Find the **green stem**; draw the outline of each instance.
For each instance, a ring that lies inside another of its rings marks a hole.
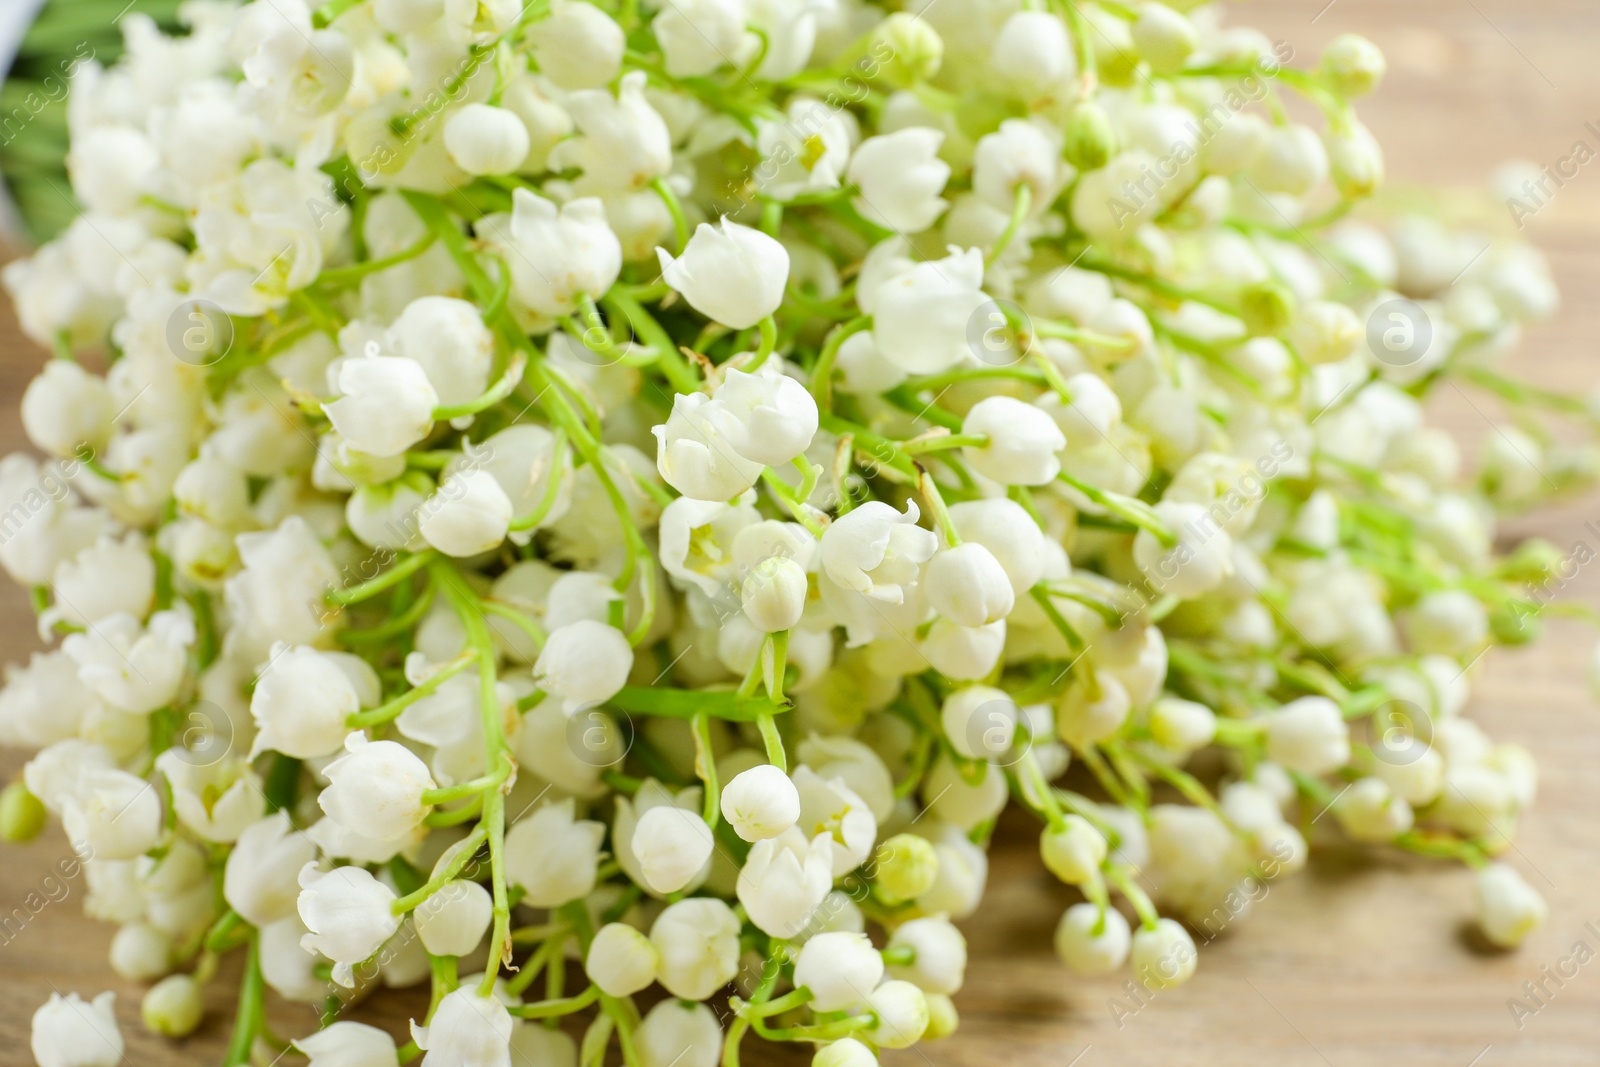
[[[447,681],[471,665],[479,657],[475,651],[467,650],[442,666],[420,684],[376,708],[348,716],[347,724],[351,729],[356,730],[389,722],[397,717],[409,706],[434,693]]]
[[[487,839],[488,830],[481,824],[457,845],[457,851],[448,865],[437,873],[425,884],[413,892],[398,898],[391,903],[391,914],[404,915],[422,904],[460,874],[474,859],[478,850]]]
[[[828,335],[811,372],[811,391],[821,411],[826,412],[832,409],[832,370],[843,342],[854,334],[872,328],[872,317],[863,315],[835,327]]]
[[[690,228],[682,204],[663,178],[658,177],[650,183],[650,187],[662,200],[672,218],[676,250],[681,255],[690,238]]]
[[[435,550],[427,549],[409,556],[381,575],[355,586],[337,590],[331,590],[324,596],[329,605],[348,606],[370,598],[427,566],[436,556]]]
[[[511,358],[504,373],[493,385],[477,398],[460,404],[436,407],[433,413],[434,421],[445,421],[479,413],[491,407],[508,397],[521,382],[528,364],[527,355],[518,351]]]
[[[260,950],[259,935],[252,934],[248,942],[234,1031],[222,1063],[224,1067],[246,1067],[251,1061],[251,1054],[255,1040],[265,1022],[264,1000],[265,984],[260,965]]]
[[[992,268],[1005,252],[1020,230],[1027,217],[1032,205],[1032,187],[1024,181],[1016,186],[1014,193],[1014,205],[1006,227],[999,236],[984,261],[985,270]]]

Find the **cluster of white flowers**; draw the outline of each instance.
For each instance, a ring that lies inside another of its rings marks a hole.
[[[157,1033],[191,1032],[224,953],[247,957],[231,1067],[262,1041],[263,990],[325,1010],[375,986],[432,985],[408,1044],[331,1012],[294,1046],[319,1067],[597,1065],[615,1036],[627,1067],[736,1067],[744,1036],[816,1045],[818,1067],[853,1067],[955,1029],[967,947],[954,924],[980,906],[990,836],[1008,801],[1040,819],[1043,866],[1079,893],[1054,938],[1067,967],[1091,975],[1126,966],[1152,990],[1190,978],[1199,931],[1240,916],[1251,885],[1301,868],[1312,827],[1476,867],[1484,934],[1512,946],[1544,917],[1543,901],[1497,856],[1536,789],[1532,759],[1462,717],[1482,650],[1535,637],[1561,558],[1546,544],[1493,553],[1495,513],[1591,480],[1600,462],[1527,418],[1497,431],[1475,478],[1419,402],[1441,380],[1495,390],[1518,410],[1600,418],[1600,406],[1520,385],[1493,367],[1557,296],[1529,247],[1373,202],[1383,157],[1350,106],[1381,81],[1384,57],[1364,39],[1341,37],[1310,67],[1202,3],[944,0],[892,13],[862,0],[329,0],[191,1],[185,35],[167,39],[129,12],[125,60],[78,70],[70,102],[72,183],[85,212],[62,238],[4,271],[27,332],[57,353],[23,398],[25,428],[48,460],[0,460],[0,566],[34,591],[41,634],[61,644],[11,672],[0,696],[0,740],[38,751],[0,798],[0,835],[26,841],[56,815],[84,861],[88,913],[118,925],[111,966],[152,986],[142,1014]],[[42,1067],[110,1067],[122,1054],[108,996],[71,995],[39,1009],[32,1047]],[[582,1011],[594,1017],[580,1046],[546,1023]],[[1288,93],[1311,102],[1322,129],[1289,118]]]

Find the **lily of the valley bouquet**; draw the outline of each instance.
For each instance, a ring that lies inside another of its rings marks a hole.
[[[72,188],[85,210],[61,238],[4,271],[27,333],[56,354],[24,394],[21,418],[43,457],[0,462],[0,564],[32,592],[47,650],[12,672],[0,699],[0,737],[38,751],[0,799],[0,832],[25,841],[58,816],[81,864],[87,913],[116,925],[111,968],[149,986],[143,1023],[173,1037],[194,1031],[224,955],[244,958],[229,1065],[306,1055],[316,1066],[593,1067],[613,1053],[628,1067],[736,1067],[751,1037],[814,1047],[817,1067],[873,1067],[877,1053],[951,1034],[968,951],[957,924],[981,905],[990,835],[1008,803],[1036,817],[1043,866],[1080,893],[1054,934],[1066,968],[1167,988],[1195,973],[1196,937],[1241,917],[1264,883],[1302,868],[1312,828],[1472,867],[1483,935],[1511,947],[1545,916],[1542,899],[1499,856],[1536,789],[1532,759],[1463,716],[1472,670],[1487,646],[1532,640],[1546,616],[1581,612],[1546,594],[1561,553],[1540,542],[1494,551],[1495,516],[1592,479],[1596,450],[1551,433],[1552,413],[1592,426],[1595,410],[1494,369],[1557,297],[1539,255],[1523,244],[1442,217],[1363,209],[1383,175],[1381,150],[1351,108],[1385,72],[1372,44],[1347,35],[1310,62],[1192,2],[945,0],[893,10],[851,0],[379,0],[190,2],[173,38],[129,12],[123,61],[76,69],[67,108]],[[38,1009],[32,1049],[42,1067],[111,1067],[124,1050],[110,1000],[69,993]],[[1419,401],[1442,383],[1499,393],[1511,409],[1472,476]],[[432,992],[403,1039],[348,1018],[363,995],[416,985]],[[268,995],[312,1006],[292,1033],[267,1024]]]

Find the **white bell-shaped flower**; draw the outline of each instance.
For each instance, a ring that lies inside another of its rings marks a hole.
[[[977,627],[1000,621],[1010,614],[1015,600],[1010,580],[1001,564],[988,549],[979,543],[967,542],[940,552],[929,561],[923,583],[929,605],[942,616],[961,626]]]
[[[423,761],[403,745],[393,741],[368,741],[362,733],[352,733],[345,741],[346,754],[327,765],[322,772],[330,783],[317,798],[322,810],[352,834],[376,840],[400,839],[417,828],[431,808],[422,801],[424,792],[437,786]]]
[[[618,997],[630,996],[646,988],[655,981],[660,962],[658,950],[646,935],[626,923],[614,922],[605,925],[596,932],[584,961],[584,968],[590,979],[608,995]]]
[[[852,203],[863,216],[887,229],[914,234],[930,228],[949,204],[941,197],[952,168],[937,156],[946,134],[925,126],[913,126],[865,139],[857,148],[847,169],[847,179],[859,189]]]
[[[928,994],[954,995],[963,985],[967,956],[966,940],[960,931],[944,916],[925,916],[910,920],[895,929],[886,946],[888,950],[909,949],[912,959],[910,963],[893,965],[888,969],[893,978],[909,981]]]
[[[687,1004],[681,1000],[667,999],[653,1007],[644,1017],[633,1036],[642,1067],[714,1067],[719,1061],[723,1037],[717,1018],[709,1006],[703,1003]]]
[[[51,581],[55,591],[56,605],[52,610],[67,622],[84,626],[123,612],[141,620],[148,614],[153,603],[155,584],[155,569],[148,546],[140,533],[131,532],[118,539],[104,537],[58,564]]]
[[[598,89],[612,81],[619,72],[625,47],[625,34],[617,22],[595,5],[577,0],[555,0],[547,15],[529,24],[527,35],[539,72],[562,90]]]
[[[834,583],[872,598],[896,605],[905,599],[905,587],[916,584],[921,566],[933,556],[939,542],[935,533],[915,525],[920,514],[914,501],[908,500],[903,514],[882,501],[869,501],[840,516],[826,529],[820,541],[821,568]]]
[[[1113,908],[1102,909],[1089,901],[1070,906],[1063,914],[1054,934],[1054,948],[1061,961],[1075,973],[1087,976],[1106,974],[1119,968],[1127,959],[1131,946],[1132,934],[1127,920]]]
[[[1327,697],[1308,696],[1297,699],[1262,717],[1266,737],[1268,758],[1291,770],[1310,775],[1326,774],[1344,766],[1350,759],[1349,729],[1337,704]]]
[[[631,846],[648,889],[663,895],[681,890],[700,873],[710,859],[714,842],[711,829],[699,814],[671,805],[660,805],[647,810],[640,816],[631,841]]]
[[[757,148],[762,157],[754,172],[755,181],[763,195],[778,201],[789,201],[802,194],[824,192],[838,188],[850,154],[853,129],[845,117],[849,113],[809,97],[797,95],[790,98],[784,119],[758,122]]]
[[[110,706],[131,714],[147,714],[172,702],[187,678],[187,652],[196,640],[193,620],[186,609],[156,612],[144,628],[130,615],[117,613],[82,634],[69,634],[62,642],[62,650],[77,666],[80,680]]]
[[[808,767],[800,766],[792,775],[802,803],[799,825],[818,833],[826,831],[831,853],[834,877],[841,877],[870,856],[877,835],[877,822],[868,805],[838,777],[824,778]]]
[[[760,231],[723,219],[718,228],[702,222],[678,258],[658,248],[663,280],[699,312],[732,329],[748,329],[775,312],[782,301],[790,267],[788,252],[780,242]]]
[[[879,284],[873,296],[873,337],[879,351],[890,362],[912,374],[930,374],[946,370],[972,356],[971,340],[974,318],[989,300],[981,290],[984,272],[982,252],[975,248],[961,250],[953,248],[945,259],[914,264]]]
[[[1049,11],[1024,9],[1009,15],[994,39],[990,60],[991,73],[1016,96],[1030,102],[1064,87],[1076,72],[1076,63],[1064,20]]]
[[[741,53],[746,31],[745,4],[740,0],[671,0],[662,6],[650,25],[663,54],[664,64],[670,77],[679,78],[705,75],[735,60]]]
[[[257,681],[249,706],[258,732],[250,755],[271,749],[303,760],[337,753],[349,732],[346,720],[361,708],[361,693],[350,672],[354,669],[336,653],[328,653],[305,647],[278,648]]]
[[[433,412],[441,402],[422,365],[404,357],[380,355],[375,352],[345,359],[338,365],[337,384],[340,397],[322,408],[342,438],[359,451],[380,457],[398,455],[428,435],[433,425]]]
[[[505,540],[513,516],[511,501],[494,476],[483,470],[465,470],[449,477],[418,510],[418,530],[427,543],[449,556],[467,557],[493,550]]]
[[[399,928],[401,918],[390,911],[396,895],[363,868],[348,865],[323,872],[310,862],[298,873],[301,890],[296,903],[299,916],[309,932],[302,939],[302,948],[308,952],[318,952],[336,962],[335,980],[348,987],[353,979],[352,968],[378,950]]]
[[[54,991],[48,1000],[32,1016],[30,1048],[35,1062],[41,1067],[116,1067],[124,1061],[124,1042],[113,1011],[114,993],[104,991],[89,1002],[84,1001],[75,993],[61,994]]]
[[[686,1000],[705,1000],[734,977],[738,969],[740,923],[731,908],[720,899],[709,897],[692,897],[670,905],[662,911],[651,928],[650,939],[660,956],[659,982],[674,996]]]
[[[622,267],[622,246],[607,221],[604,207],[599,199],[585,196],[560,205],[521,188],[514,192],[508,261],[517,298],[533,311],[548,317],[562,317],[576,310],[580,294],[598,300],[612,287]]]
[[[487,388],[494,360],[495,341],[476,306],[465,300],[442,296],[425,296],[408,303],[386,333],[389,348],[396,354],[411,359],[423,368],[439,399],[441,405],[455,405],[475,399]]]
[[[1175,919],[1159,918],[1154,928],[1139,930],[1133,934],[1131,948],[1131,963],[1138,981],[1151,989],[1169,988],[1186,982],[1194,973],[1198,960],[1196,948],[1189,933]]]
[[[769,764],[760,764],[736,775],[722,787],[720,798],[721,812],[741,839],[751,842],[777,837],[795,825],[800,815],[799,795],[791,779],[781,770]]]
[[[738,877],[736,892],[752,923],[772,936],[791,940],[806,931],[832,885],[834,867],[830,840],[826,833],[819,833],[809,841],[797,827],[792,826],[778,835],[755,842]]]
[[[759,477],[764,465],[741,455],[733,443],[748,441],[748,431],[735,411],[721,401],[703,393],[679,394],[674,397],[672,413],[666,422],[651,429],[657,440],[657,469],[666,482],[685,496],[698,500],[725,501],[738,497],[752,486]]]
[[[533,907],[554,908],[587,895],[595,886],[600,847],[606,828],[603,823],[587,820],[575,820],[575,802],[569,799],[544,805],[531,815],[516,822],[507,832],[505,844],[507,878],[510,882],[524,889],[526,903]]]
[[[1186,599],[1192,599],[1214,589],[1233,573],[1233,540],[1204,505],[1169,501],[1155,504],[1156,514],[1177,537],[1177,544],[1168,548],[1150,531],[1141,529],[1134,539],[1133,559],[1154,589]]]
[[[1062,159],[1061,135],[1054,127],[1042,122],[1008,118],[996,131],[981,138],[975,148],[973,168],[973,191],[984,203],[1009,217],[1015,208],[1018,187],[1027,186],[1030,197],[1030,216],[1042,215],[1055,199],[1071,172]]]
[[[475,882],[458,879],[447,883],[415,909],[412,914],[413,925],[430,955],[464,957],[473,952],[481,942],[492,921],[493,901],[490,892],[483,886]]]
[[[986,445],[963,448],[963,455],[978,473],[1007,485],[1039,486],[1050,483],[1061,469],[1056,454],[1067,446],[1066,438],[1049,414],[1038,407],[1010,397],[998,396],[982,400],[969,411],[962,425],[962,434],[981,434],[988,438]]]
[[[295,914],[299,872],[316,858],[316,847],[308,837],[293,827],[286,812],[281,810],[254,823],[241,832],[234,848],[230,851],[224,868],[223,895],[228,905],[253,926],[261,928]]]
[[[465,172],[474,175],[504,175],[517,171],[528,155],[532,143],[527,129],[517,114],[510,109],[477,103],[469,103],[451,115],[445,124],[443,134],[445,145],[452,161]]]
[[[84,774],[62,811],[63,827],[75,847],[89,849],[91,854],[103,860],[131,860],[155,847],[163,833],[160,795],[151,783],[130,773],[113,769],[98,769]]]
[[[534,679],[541,688],[560,701],[568,714],[602,703],[616,695],[626,683],[633,664],[633,651],[624,635],[612,626],[585,619],[566,625],[550,633],[533,669]]]
[[[28,384],[21,402],[21,415],[23,426],[30,440],[42,450],[63,457],[74,456],[84,445],[96,453],[103,452],[113,432],[113,419],[118,413],[118,406],[106,382],[70,359],[54,359],[47,363],[44,370]]]
[[[1548,906],[1540,894],[1528,885],[1514,869],[1502,863],[1491,863],[1477,873],[1475,887],[1478,922],[1486,937],[1496,945],[1505,948],[1515,948],[1531,932],[1543,924],[1548,914]]]
[[[795,962],[794,979],[796,986],[808,988],[813,995],[808,1005],[817,1012],[847,1011],[865,1003],[868,996],[882,981],[885,969],[882,956],[864,934],[840,931],[819,933],[806,941]]]
[[[799,381],[784,374],[776,361],[769,361],[757,373],[748,374],[736,369],[727,369],[714,397],[732,413],[743,431],[730,442],[738,453],[747,460],[769,466],[780,466],[803,454],[810,446],[818,428],[818,412],[815,400]]]
[[[743,576],[740,586],[741,606],[747,619],[759,632],[772,633],[789,630],[799,623],[807,601],[809,585],[805,569],[791,558],[771,557],[758,564]]]
[[[623,74],[615,97],[608,89],[574,91],[565,103],[579,131],[577,135],[555,146],[548,157],[552,169],[578,168],[582,171],[581,188],[598,192],[617,192],[640,189],[669,171],[672,160],[672,139],[666,123],[645,98],[646,72],[637,69]]]
[[[309,1058],[310,1067],[388,1067],[396,1061],[395,1041],[383,1030],[366,1024],[342,1020],[333,1023],[315,1033],[291,1042],[294,1048]]]
[[[411,1034],[418,1048],[424,1050],[423,1067],[511,1067],[510,1042],[516,1023],[497,996],[480,996],[474,982],[445,995],[425,1027],[411,1021]]]
[[[1081,885],[1096,876],[1107,855],[1108,847],[1105,836],[1083,817],[1073,814],[1064,816],[1060,829],[1047,827],[1041,834],[1040,845],[1041,857],[1047,869],[1066,884]]]
[[[909,1048],[921,1039],[927,1029],[929,1017],[926,995],[915,985],[907,981],[893,979],[883,983],[869,994],[867,1008],[877,1017],[877,1023],[869,1032],[873,1041],[882,1048],[893,1049]]]

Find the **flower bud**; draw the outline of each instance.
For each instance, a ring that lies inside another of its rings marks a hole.
[[[1374,93],[1386,73],[1386,60],[1381,50],[1368,39],[1354,34],[1345,34],[1337,37],[1326,47],[1321,58],[1320,71],[1336,92],[1349,100]]]
[[[808,593],[808,579],[804,568],[792,559],[777,556],[761,561],[741,581],[741,603],[745,616],[756,629],[765,633],[775,633],[789,630],[798,624],[804,611]]]
[[[811,1067],[877,1067],[878,1061],[873,1052],[867,1045],[853,1038],[843,1038],[819,1047],[813,1057]]]
[[[173,956],[173,943],[168,934],[145,922],[133,922],[122,926],[112,940],[110,951],[111,966],[118,975],[131,981],[149,981],[165,975],[171,969]]]
[[[658,1004],[647,1013],[635,1032],[634,1038],[641,1067],[716,1067],[723,1041],[722,1031],[712,1010],[704,1003],[688,1004],[681,1000],[669,999]]]
[[[1148,723],[1152,740],[1164,749],[1175,754],[1186,755],[1211,743],[1216,729],[1216,714],[1205,705],[1175,697],[1164,697],[1157,700],[1151,708]]]
[[[588,619],[581,619],[551,631],[533,669],[534,679],[546,692],[560,700],[568,714],[600,704],[616,695],[626,683],[633,664],[633,651],[624,635],[613,627]]]
[[[1498,947],[1515,948],[1532,931],[1543,924],[1548,914],[1548,906],[1539,893],[1532,889],[1513,868],[1499,863],[1492,863],[1478,871],[1475,888],[1479,923],[1486,937]]]
[[[113,418],[118,414],[116,401],[105,381],[69,359],[55,359],[48,362],[42,372],[29,383],[21,402],[22,423],[30,440],[43,451],[69,458],[85,447],[96,453],[103,453],[114,429]]]
[[[1068,115],[1064,136],[1064,151],[1068,162],[1081,171],[1092,171],[1104,167],[1117,151],[1117,139],[1115,127],[1105,109],[1096,102],[1087,99],[1076,104]]]
[[[648,809],[640,818],[631,844],[648,888],[663,895],[681,890],[699,873],[709,860],[713,849],[713,833],[700,815],[667,804]]]
[[[1293,771],[1313,775],[1325,774],[1338,769],[1349,761],[1350,751],[1347,726],[1337,704],[1323,696],[1309,696],[1296,699],[1264,717],[1268,758]]]
[[[1315,365],[1338,362],[1353,354],[1363,339],[1363,332],[1360,321],[1355,312],[1345,305],[1329,301],[1312,301],[1302,306],[1288,328],[1287,339],[1300,357],[1308,363]]]
[[[877,1017],[877,1024],[870,1032],[873,1041],[882,1048],[895,1049],[909,1048],[921,1038],[928,1027],[929,1017],[928,1007],[923,991],[909,981],[889,980],[878,986],[867,998],[868,1007]]]
[[[1106,858],[1108,846],[1105,837],[1090,823],[1080,815],[1070,814],[1063,817],[1063,825],[1057,829],[1047,827],[1040,837],[1040,851],[1044,865],[1064,883],[1078,885],[1094,879]]]
[[[775,766],[763,764],[739,773],[722,788],[720,803],[721,812],[741,839],[751,842],[777,837],[796,824],[800,814],[799,795],[791,779]]]
[[[1343,127],[1330,130],[1327,137],[1327,151],[1332,178],[1341,195],[1349,200],[1359,200],[1371,197],[1382,183],[1385,171],[1382,148],[1366,126],[1351,119]]]
[[[555,0],[546,16],[531,23],[526,32],[539,72],[560,88],[568,90],[597,89],[610,83],[619,73],[626,42],[623,30],[611,17],[595,5],[577,0]]]
[[[1167,549],[1150,531],[1141,529],[1134,539],[1133,554],[1135,562],[1155,590],[1191,600],[1218,587],[1233,571],[1233,541],[1204,505],[1165,501],[1155,506],[1156,513],[1177,537],[1177,544]]]
[[[1070,906],[1062,916],[1054,935],[1054,947],[1058,956],[1069,969],[1078,974],[1090,976],[1108,973],[1120,967],[1128,957],[1131,941],[1131,932],[1127,920],[1116,910],[1108,907],[1103,911],[1094,903],[1084,902]]]
[[[915,899],[933,888],[939,872],[938,856],[932,843],[925,838],[911,833],[901,833],[887,839],[880,844],[875,856],[875,883],[878,894],[886,903],[894,904]]]
[[[464,171],[473,175],[504,175],[517,171],[528,155],[530,148],[530,136],[521,119],[511,110],[479,103],[469,103],[453,114],[445,123],[443,135],[446,148],[453,162]]]
[[[963,455],[978,473],[1006,485],[1041,486],[1053,481],[1061,468],[1056,453],[1066,447],[1065,437],[1050,416],[1038,407],[1010,397],[996,396],[979,401],[968,413],[961,427],[961,433],[984,435],[989,439],[985,445],[963,448]]]
[[[952,995],[962,987],[967,959],[967,947],[963,934],[942,915],[912,919],[895,929],[886,946],[886,951],[903,953],[909,949],[910,962],[890,966],[889,971],[893,977],[911,982],[927,993]]]
[[[922,1040],[938,1040],[954,1034],[959,1026],[959,1014],[950,997],[944,994],[924,993],[929,1015],[929,1023]]]
[[[944,52],[944,42],[928,20],[908,12],[894,12],[878,24],[873,31],[873,39],[874,55],[886,52],[889,57],[880,64],[880,77],[897,88],[906,88],[933,78],[941,68]]]
[[[10,843],[24,843],[35,839],[43,830],[47,822],[47,812],[41,801],[27,790],[26,783],[19,779],[9,784],[0,794],[0,839]]]
[[[1247,170],[1250,177],[1264,193],[1283,193],[1297,197],[1306,195],[1328,176],[1328,160],[1326,150],[1315,131],[1303,125],[1274,126],[1268,132],[1265,150]]]
[[[1455,657],[1472,657],[1489,638],[1487,610],[1478,598],[1462,590],[1445,590],[1427,594],[1401,616],[1402,630],[1411,649],[1420,655],[1439,654]]]
[[[655,979],[659,964],[659,954],[649,938],[635,928],[624,923],[614,922],[602,927],[593,938],[584,965],[589,978],[607,995],[617,997],[630,996],[648,987]]]
[[[435,956],[466,956],[475,950],[482,940],[492,920],[493,901],[489,891],[477,883],[459,879],[446,883],[412,912],[415,929],[428,953]]]
[[[621,271],[622,245],[608,223],[604,207],[597,197],[582,197],[557,205],[521,187],[514,191],[508,259],[511,269],[514,294],[519,301],[542,316],[557,317],[576,311],[578,296],[585,295],[598,300],[609,290]],[[576,1],[571,7],[593,7]]]
[[[1018,710],[1010,695],[999,689],[987,686],[971,686],[954,692],[944,701],[941,710],[941,724],[952,749],[958,754],[969,759],[990,760],[1005,755],[1012,747],[1018,716]]]
[[[660,955],[658,980],[672,996],[685,1000],[703,1000],[734,978],[738,971],[740,922],[730,907],[720,899],[708,897],[691,897],[667,906],[660,914],[651,928],[650,939]],[[661,1063],[666,1067],[669,1057]]]
[[[1280,283],[1268,281],[1247,287],[1240,293],[1240,315],[1249,333],[1255,337],[1276,336],[1288,328],[1295,315],[1295,301],[1292,292]]]
[[[795,963],[794,980],[796,985],[808,988],[813,995],[809,1006],[820,1013],[847,1010],[861,1004],[882,979],[884,971],[883,958],[864,934],[845,932],[825,932],[810,938],[802,948]]]
[[[171,1038],[186,1037],[197,1028],[203,1015],[203,1000],[200,986],[191,975],[178,974],[167,977],[155,985],[146,993],[141,1006],[141,1015],[145,1024],[152,1032]]]
[[[1138,980],[1148,988],[1169,988],[1186,982],[1194,973],[1197,963],[1197,952],[1191,937],[1177,921],[1163,917],[1150,929],[1142,928],[1132,936],[1131,953],[1132,965]]]
[[[1368,777],[1354,782],[1339,795],[1334,807],[1334,813],[1345,833],[1355,841],[1367,843],[1384,843],[1411,829],[1414,819],[1412,808],[1403,798],[1396,796],[1389,784],[1379,777]]]
[[[983,545],[975,542],[957,545],[938,554],[929,562],[923,583],[930,606],[945,618],[960,626],[977,627],[997,622],[1009,615],[1014,605],[1015,595],[1006,572],[994,555]]]
[[[483,470],[466,470],[449,477],[417,511],[418,531],[430,545],[449,556],[468,557],[492,550],[500,545],[507,534],[512,517],[512,504],[503,489],[492,475]]]
[[[1012,14],[1001,27],[995,38],[990,63],[993,77],[1023,100],[1030,102],[1062,87],[1076,72],[1076,64],[1065,22],[1054,13],[1041,10],[1021,10]]]
[[[371,354],[344,359],[339,365],[337,381],[340,397],[322,408],[342,438],[358,451],[377,457],[396,456],[426,436],[433,427],[433,410],[439,406],[439,397],[420,363],[402,357]]]
[[[1199,42],[1195,27],[1186,16],[1164,3],[1148,0],[1138,6],[1138,16],[1131,28],[1132,37],[1139,54],[1157,74],[1170,75],[1180,70]]]

